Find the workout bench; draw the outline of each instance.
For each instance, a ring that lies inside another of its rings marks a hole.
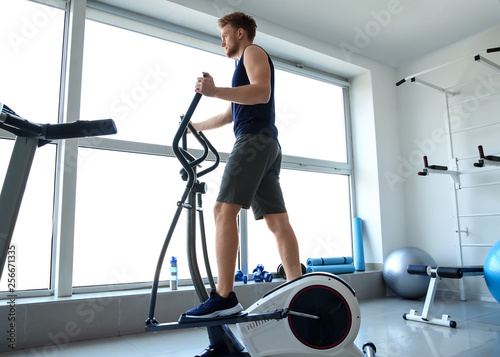
[[[456,321],[451,320],[449,315],[443,314],[441,318],[433,318],[429,317],[431,305],[434,299],[436,293],[438,278],[460,279],[465,276],[475,276],[484,275],[483,266],[456,267],[435,267],[419,265],[408,265],[407,270],[408,274],[423,275],[427,275],[431,277],[423,309],[422,315],[417,315],[417,311],[411,308],[410,313],[403,313],[403,319],[432,324],[456,328],[457,324]]]

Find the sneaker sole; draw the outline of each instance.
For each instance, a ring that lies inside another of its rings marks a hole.
[[[229,309],[216,311],[212,313],[204,315],[186,315],[186,317],[193,318],[210,318],[228,316],[234,315],[239,313],[244,310],[242,306],[239,302],[237,305],[232,308]]]

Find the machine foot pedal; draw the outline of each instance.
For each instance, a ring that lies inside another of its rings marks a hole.
[[[190,317],[185,315],[185,313],[180,316],[178,320],[179,325],[180,324],[196,324],[205,323],[209,322],[213,324],[220,322],[222,323],[220,324],[226,324],[228,320],[232,320],[244,317],[245,317],[249,314],[245,311],[241,312],[233,315],[213,317],[209,318],[204,318]]]

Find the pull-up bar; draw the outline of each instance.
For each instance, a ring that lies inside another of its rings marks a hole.
[[[500,65],[497,64],[481,56],[481,54],[490,53],[500,52],[500,47],[494,47],[479,52],[474,55],[468,55],[441,65],[406,77],[397,82],[395,86],[400,86],[408,81],[428,87],[432,89],[452,95],[456,95],[459,93],[455,92],[449,91],[445,89],[417,78],[419,76],[447,66],[468,58],[472,57],[475,61],[483,64],[500,72]]]

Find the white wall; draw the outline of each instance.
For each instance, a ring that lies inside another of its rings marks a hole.
[[[446,134],[446,104],[445,95],[431,89],[408,83],[398,87],[397,95],[399,106],[401,149],[401,156],[399,161],[401,184],[404,188],[407,244],[419,247],[431,254],[439,265],[456,265],[458,257],[458,242],[456,212],[454,208],[454,192],[452,179],[444,175],[431,175],[419,178],[415,173],[423,169],[422,155],[428,155],[430,165],[448,165],[451,169],[455,163],[448,161],[450,154]],[[424,76],[426,81],[440,83],[460,82],[480,78],[483,71],[490,72],[473,60],[473,55],[486,49],[499,46],[500,26],[488,31],[464,40],[406,64],[397,70],[400,79],[466,56],[470,56],[464,60]],[[498,115],[499,103],[498,96],[494,99],[476,100],[464,105],[460,115],[453,114],[454,121],[460,128],[495,121],[500,122]],[[500,132],[500,126],[492,126],[485,130],[452,135],[456,150],[454,156],[463,157],[470,155],[477,155],[477,145],[489,143],[489,150],[499,152],[498,136]],[[476,193],[468,193],[466,189],[459,190],[459,207],[462,213],[481,213],[484,207],[488,211],[500,211],[498,203],[499,190],[493,187]],[[467,226],[470,230],[470,236],[465,238],[465,243],[490,243],[499,240],[498,231],[500,218],[480,218],[484,223],[461,220],[463,229]],[[464,264],[482,264],[488,248],[464,248]],[[473,294],[488,295],[483,278],[471,278],[466,280],[466,291]],[[459,171],[474,170],[472,163],[474,159],[459,161]],[[479,176],[475,174],[462,176],[462,184],[466,180],[479,182]],[[489,82],[489,86],[500,92],[500,77]],[[487,92],[483,84],[472,84],[472,91]],[[464,87],[461,94],[452,100],[468,99],[469,94]],[[500,54],[496,54],[496,59],[495,63],[500,63]],[[500,182],[500,175],[496,172],[498,178],[488,177]]]

